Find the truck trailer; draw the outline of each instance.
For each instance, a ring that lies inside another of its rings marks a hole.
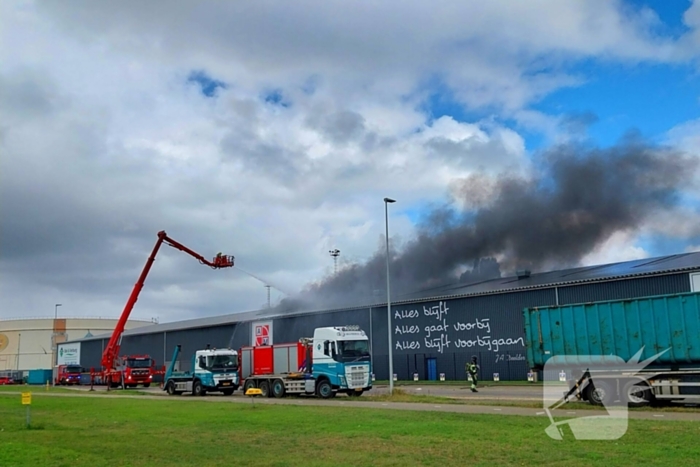
[[[700,402],[700,293],[695,292],[557,306],[524,308],[524,317],[528,363],[533,372],[542,372],[548,362],[556,362],[553,366],[564,369],[569,388],[564,395],[564,400],[579,399],[595,405],[624,404],[631,406],[657,405],[672,402]]]
[[[332,398],[338,393],[344,393],[350,396],[359,396],[372,388],[371,371],[371,362],[368,336],[357,326],[315,328],[313,338],[301,338],[295,343],[291,343],[242,347],[239,352],[240,364],[240,378],[244,393],[250,388],[260,388],[263,397],[283,397],[287,395],[313,395],[323,398]]]
[[[180,395],[186,391],[196,396],[203,396],[208,392],[220,392],[226,395],[232,395],[239,386],[238,367],[238,354],[235,350],[210,348],[198,350],[193,354],[191,363],[192,371],[176,372],[175,367],[182,347],[177,344],[171,362],[165,374],[163,388],[170,395]]]

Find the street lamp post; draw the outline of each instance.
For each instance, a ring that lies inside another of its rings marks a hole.
[[[391,312],[390,278],[389,257],[389,243],[388,220],[388,204],[396,201],[389,198],[384,198],[385,207],[386,249],[386,260],[387,282],[387,307],[388,329],[388,345],[389,367],[389,390],[390,394],[393,394],[393,366],[392,335]]]
[[[58,354],[57,345],[58,343],[56,342],[57,336],[56,328],[56,324],[54,321],[52,336],[52,346],[53,350],[52,363],[55,367],[57,364],[57,360]],[[55,318],[53,319],[57,320],[57,308],[63,304],[55,304]]]

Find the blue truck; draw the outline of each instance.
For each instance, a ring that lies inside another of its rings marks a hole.
[[[170,395],[180,395],[184,393],[190,393],[196,396],[203,396],[210,392],[220,392],[226,395],[231,395],[239,388],[238,363],[238,352],[231,349],[225,349],[207,348],[203,350],[197,350],[192,356],[191,371],[180,372],[175,369],[182,346],[177,344],[170,364],[165,374],[163,388]]]
[[[523,312],[526,338],[527,360],[532,372],[542,373],[548,368],[562,368],[569,385],[564,398],[584,400],[596,405],[608,405],[612,403],[625,403],[629,406],[640,406],[673,402],[700,402],[700,293],[695,292],[556,306],[525,308]]]

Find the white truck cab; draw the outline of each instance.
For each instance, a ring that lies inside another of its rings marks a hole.
[[[357,326],[338,326],[332,327],[315,328],[313,339],[313,360],[312,369],[314,377],[319,381],[326,377],[334,392],[344,392],[352,396],[358,396],[372,387],[371,374],[371,360],[368,335]]]
[[[165,375],[164,382],[164,389],[171,395],[176,395],[191,391],[194,395],[201,396],[209,392],[221,392],[225,395],[232,395],[239,385],[238,364],[238,352],[231,349],[211,349],[197,350],[192,357],[192,371],[176,372],[175,367],[181,347],[177,345],[174,352],[171,363]]]

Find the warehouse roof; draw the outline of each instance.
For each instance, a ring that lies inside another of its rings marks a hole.
[[[629,278],[700,270],[700,252],[687,253],[593,266],[575,268],[562,270],[505,277],[467,284],[463,283],[452,284],[420,291],[398,297],[392,304],[502,293],[533,289],[559,287]],[[198,328],[252,321],[261,318],[268,319],[283,316],[292,316],[336,310],[301,310],[294,312],[281,312],[274,309],[259,310],[167,323],[158,324],[131,329],[124,332],[124,336]],[[368,302],[357,306],[342,308],[349,310],[383,304],[379,303],[373,304]],[[91,340],[108,337],[108,334],[79,340]]]
[[[666,274],[700,269],[700,252],[687,253],[622,262],[537,273],[522,277],[514,276],[488,280],[469,284],[461,283],[442,286],[406,295],[400,299],[407,301],[469,295],[489,293],[497,293],[523,289],[575,285],[588,282],[596,282],[650,275]]]

